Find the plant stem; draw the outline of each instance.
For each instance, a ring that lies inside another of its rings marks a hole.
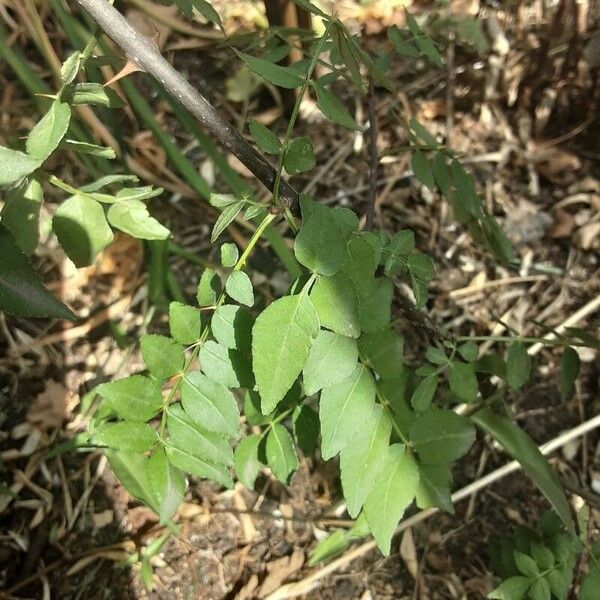
[[[310,79],[315,68],[324,45],[328,37],[330,29],[333,21],[329,21],[323,34],[317,44],[307,71],[305,79],[298,91],[298,95],[288,124],[283,144],[283,150],[280,154],[277,169],[273,190],[273,196],[275,204],[279,206],[280,189],[284,180],[282,178],[284,156],[289,144],[291,137],[304,95],[310,83]],[[297,230],[296,224],[289,221],[293,229]]]
[[[105,0],[78,0],[79,4],[88,12],[106,34],[142,69],[153,76],[162,84],[166,91],[184,105],[228,151],[232,152],[266,187],[273,191],[277,174],[273,168],[244,138],[233,126],[222,118],[217,111],[160,53],[151,41],[139,33],[128,21],[125,17]],[[284,180],[280,179],[278,193],[286,206],[294,210],[298,210],[298,193]]]
[[[203,329],[199,339],[195,345],[191,353],[186,360],[183,368],[163,404],[162,409],[161,422],[159,430],[160,437],[163,437],[166,424],[166,410],[172,401],[178,391],[182,381],[191,368],[210,332],[210,328],[207,324]],[[277,216],[273,214],[268,214],[260,224],[249,241],[246,247],[233,268],[236,271],[242,270],[253,250],[264,232]],[[218,309],[224,303],[226,295],[224,290],[220,295],[214,307],[214,310]]]

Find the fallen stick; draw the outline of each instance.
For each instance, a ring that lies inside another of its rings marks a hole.
[[[323,578],[345,566],[376,548],[376,541],[370,540],[353,549],[334,561],[312,573],[300,581],[284,585],[268,596],[264,600],[283,600],[305,594],[315,589]],[[521,468],[519,461],[513,460],[452,494],[452,501],[457,502],[494,483]],[[541,446],[540,450],[543,455],[548,455],[557,449],[595,429],[600,427],[600,414],[574,428],[561,434],[552,440]],[[406,519],[399,524],[394,533],[396,535],[415,525],[424,521],[441,509],[435,508],[428,508]]]

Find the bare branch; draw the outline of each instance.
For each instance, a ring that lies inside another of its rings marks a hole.
[[[135,62],[139,67],[157,79],[171,96],[177,100],[194,115],[213,137],[242,162],[269,190],[273,191],[276,175],[276,171],[240,134],[232,125],[222,118],[216,110],[160,53],[150,40],[142,35],[106,0],[76,0],[89,13],[103,31],[124,51],[128,58]],[[295,212],[298,208],[298,194],[283,178],[280,185],[280,197],[283,204]]]

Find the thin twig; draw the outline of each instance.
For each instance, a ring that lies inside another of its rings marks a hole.
[[[106,0],[76,0],[87,11],[105,33],[124,51],[128,58],[134,62],[144,71],[156,78],[168,93],[190,111],[209,132],[218,141],[244,164],[269,190],[273,191],[277,175],[276,171],[243,137],[232,125],[223,119],[217,111],[160,53],[151,40],[143,36],[129,23],[127,19]],[[294,211],[298,210],[298,194],[287,181],[282,179],[279,186],[279,195],[284,205]]]
[[[370,540],[353,549],[324,567],[315,571],[300,581],[284,585],[265,599],[268,600],[284,600],[308,593],[316,588],[324,577],[348,565],[353,561],[376,548],[376,541]],[[518,461],[514,460],[490,473],[452,494],[452,501],[457,502],[490,485],[512,473],[521,469],[521,465]],[[563,433],[539,448],[543,455],[547,455],[570,442],[600,427],[600,414],[568,431]],[[439,508],[431,508],[421,511],[401,522],[395,530],[395,535],[426,520],[435,513],[439,512]]]
[[[368,203],[366,213],[366,230],[372,230],[374,225],[374,219],[377,188],[378,155],[377,148],[377,140],[378,134],[376,110],[375,109],[375,90],[372,78],[369,78],[368,107],[370,140],[369,144],[370,158],[369,185],[369,192]]]

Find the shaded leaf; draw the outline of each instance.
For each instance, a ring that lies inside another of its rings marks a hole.
[[[265,126],[254,119],[251,119],[249,125],[250,132],[253,139],[260,149],[269,154],[278,155],[282,147],[278,136]]]
[[[43,188],[37,180],[33,179],[11,190],[6,197],[4,206],[0,214],[2,225],[8,229],[24,254],[31,255],[37,247],[39,240],[39,215],[43,199]]]
[[[312,82],[312,85],[315,90],[317,98],[317,106],[324,115],[333,122],[339,125],[355,131],[360,131],[360,128],[350,114],[342,102],[328,89],[316,82]]]
[[[289,175],[293,175],[307,171],[315,167],[316,161],[313,145],[308,137],[303,136],[293,141],[286,150],[284,157],[283,164],[286,171]]]
[[[560,517],[564,525],[571,532],[575,531],[568,503],[558,479],[536,445],[527,434],[508,419],[494,413],[490,408],[484,408],[473,415],[471,418],[475,423],[499,442],[512,457],[520,462],[525,472],[530,476],[552,505]]]
[[[475,431],[468,419],[450,410],[431,410],[416,416],[410,427],[410,439],[422,462],[429,464],[443,464],[451,462],[461,457],[469,450],[475,439]]]

